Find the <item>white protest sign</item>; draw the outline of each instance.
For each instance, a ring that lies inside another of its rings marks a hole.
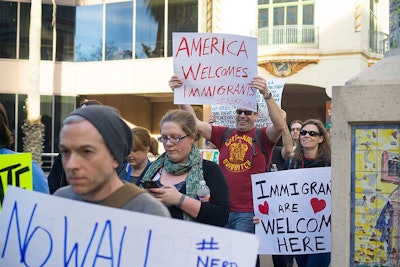
[[[257,39],[253,37],[249,37],[229,34],[207,33],[173,33],[172,37],[173,41],[173,55],[174,73],[180,77],[183,82],[183,86],[179,87],[174,90],[174,104],[201,104],[224,105],[234,105],[249,108],[247,109],[256,110],[256,97],[257,89],[251,87],[251,81],[257,74]]]
[[[29,191],[14,187],[9,187],[0,216],[0,266],[92,266],[179,267],[197,267],[216,266],[243,267],[254,266],[256,259],[258,243],[255,235],[202,224],[167,218],[81,202]]]
[[[221,105],[215,106],[215,105],[211,107],[211,112],[216,118],[214,125],[221,126],[236,127],[235,114],[235,110],[240,106],[230,105]],[[270,119],[268,110],[264,99],[262,95],[257,91],[257,100],[259,112],[259,116],[256,121],[256,127],[260,128],[272,123]],[[284,86],[285,79],[279,78],[277,79],[267,80],[267,85],[273,96],[276,103],[281,107],[281,103]]]
[[[331,252],[331,167],[320,167],[318,168],[309,168],[289,170],[252,175],[253,197],[255,216],[261,219],[260,223],[256,225],[256,235],[258,236],[260,244],[259,249],[259,254],[309,254]]]

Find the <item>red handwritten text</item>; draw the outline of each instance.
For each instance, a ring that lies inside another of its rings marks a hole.
[[[211,97],[215,95],[223,95],[227,96],[232,95],[243,95],[252,96],[256,94],[256,90],[251,87],[251,84],[238,84],[236,85],[226,85],[228,86],[222,85],[205,86],[202,88],[189,88],[185,86],[184,87],[184,96],[185,98],[196,97],[202,97],[206,96]]]
[[[182,65],[182,71],[186,80],[190,76],[191,76],[193,80],[201,79],[218,78],[226,76],[228,76],[240,78],[248,78],[248,72],[247,74],[248,69],[245,67],[228,66],[224,67],[221,66],[213,69],[213,67],[211,66],[203,66],[200,62],[195,69],[191,64],[190,66],[186,71]]]
[[[180,41],[178,48],[176,52],[175,57],[177,58],[182,51],[185,57],[189,58],[193,55],[204,56],[215,54],[225,55],[226,54],[230,54],[239,57],[242,53],[248,60],[248,56],[245,41],[227,41],[225,38],[219,39],[217,37],[193,39],[192,38],[191,42],[184,36]]]

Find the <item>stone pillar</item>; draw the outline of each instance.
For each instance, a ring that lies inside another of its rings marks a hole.
[[[397,158],[400,154],[400,48],[388,52],[382,60],[348,81],[345,86],[333,86],[332,103],[332,127],[331,131],[332,141],[332,257],[331,266],[400,266],[399,216],[400,184],[399,173],[395,170],[400,166]]]

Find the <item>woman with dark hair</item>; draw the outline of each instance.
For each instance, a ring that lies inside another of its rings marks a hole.
[[[314,119],[309,119],[302,124],[300,131],[300,136],[297,141],[293,156],[285,162],[285,169],[311,168],[316,167],[326,167],[331,166],[331,146],[330,137],[324,125],[320,120]],[[325,253],[295,255],[296,262],[299,267],[326,267],[330,266],[331,252]]]
[[[300,138],[296,142],[296,147],[293,155],[291,159],[289,159],[290,164],[289,167],[290,169],[299,168],[322,167],[326,166],[330,166],[331,162],[331,147],[330,136],[323,124],[320,120],[314,119],[309,119],[302,124],[300,131]]]
[[[228,186],[220,168],[216,163],[201,158],[201,154],[196,144],[201,136],[196,127],[196,121],[190,112],[183,110],[171,110],[161,120],[160,125],[161,137],[158,139],[163,145],[166,151],[152,163],[143,178],[144,181],[151,180],[157,182],[158,188],[149,188],[149,192],[167,206],[173,218],[182,219],[212,225],[223,227],[226,225],[228,219],[230,207]],[[198,198],[197,194],[197,190],[204,181],[210,189],[210,196],[205,198]]]

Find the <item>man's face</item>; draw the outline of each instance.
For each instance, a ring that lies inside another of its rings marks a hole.
[[[96,128],[88,121],[85,120],[84,121],[76,122],[69,124],[63,126],[60,133],[60,151],[62,155],[62,161],[67,180],[75,193],[82,195],[85,200],[92,201],[97,201],[106,198],[112,191],[110,187],[112,177],[116,174],[115,170],[118,166],[118,162],[114,158],[108,149],[102,137]]]
[[[300,130],[302,125],[299,123],[293,123],[291,126],[291,130],[290,128],[292,138],[294,141],[298,140],[300,135]]]
[[[240,132],[245,132],[253,128],[256,120],[258,118],[258,114],[257,112],[253,112],[249,110],[243,108],[240,108],[236,109],[236,117],[235,115],[236,122],[236,126],[237,130],[242,131]]]

